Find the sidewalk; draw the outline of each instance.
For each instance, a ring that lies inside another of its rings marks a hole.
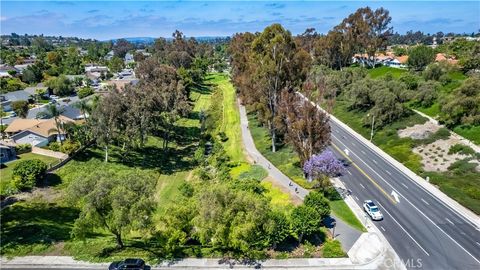
[[[240,113],[240,118],[242,134],[242,138],[244,143],[245,149],[248,154],[256,163],[266,169],[274,181],[283,186],[290,191],[290,194],[303,200],[305,196],[309,193],[309,191],[295,183],[267,160],[256,148],[248,126],[248,120],[245,108],[243,105],[239,105]],[[332,218],[336,220],[335,237],[339,239],[344,250],[349,250],[361,235],[361,232],[351,227],[332,214]],[[299,192],[294,192],[296,187]],[[288,185],[292,182],[292,186]]]

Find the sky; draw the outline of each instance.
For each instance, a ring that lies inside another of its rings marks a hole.
[[[444,32],[467,33],[478,32],[480,28],[480,1],[354,1],[278,1],[274,2],[256,1],[251,2],[241,1],[24,1],[0,0],[0,33],[35,34],[70,36],[103,40],[125,37],[168,37],[177,29],[189,36],[230,36],[238,32],[256,32],[273,23],[280,23],[294,34],[302,33],[307,28],[315,28],[318,32],[325,33],[340,22],[359,7],[368,6],[373,8],[384,7],[391,12],[393,30],[403,34],[409,30],[419,30],[428,33]]]

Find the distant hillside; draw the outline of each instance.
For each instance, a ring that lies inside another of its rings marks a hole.
[[[150,37],[128,37],[126,38],[121,38],[108,40],[114,42],[115,42],[119,39],[124,39],[132,43],[137,44],[153,44],[156,38]],[[225,39],[229,37],[223,36],[200,36],[198,37],[194,37],[197,41],[202,42],[209,42],[214,41],[220,39]],[[172,38],[168,36],[167,40],[172,40]]]

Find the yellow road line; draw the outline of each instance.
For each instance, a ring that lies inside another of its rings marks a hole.
[[[338,147],[333,143],[331,143],[334,148],[343,156],[349,161],[350,161],[352,165],[356,168],[380,190],[394,205],[397,203],[394,198],[390,195],[374,180],[362,169],[357,165]]]

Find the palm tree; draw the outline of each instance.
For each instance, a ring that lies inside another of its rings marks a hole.
[[[37,118],[54,118],[58,139],[59,137],[60,144],[62,144],[62,140],[61,133],[63,131],[62,124],[64,124],[60,122],[59,116],[61,115],[62,111],[62,110],[58,108],[55,104],[50,104],[46,106],[46,110],[42,111],[37,114]]]

